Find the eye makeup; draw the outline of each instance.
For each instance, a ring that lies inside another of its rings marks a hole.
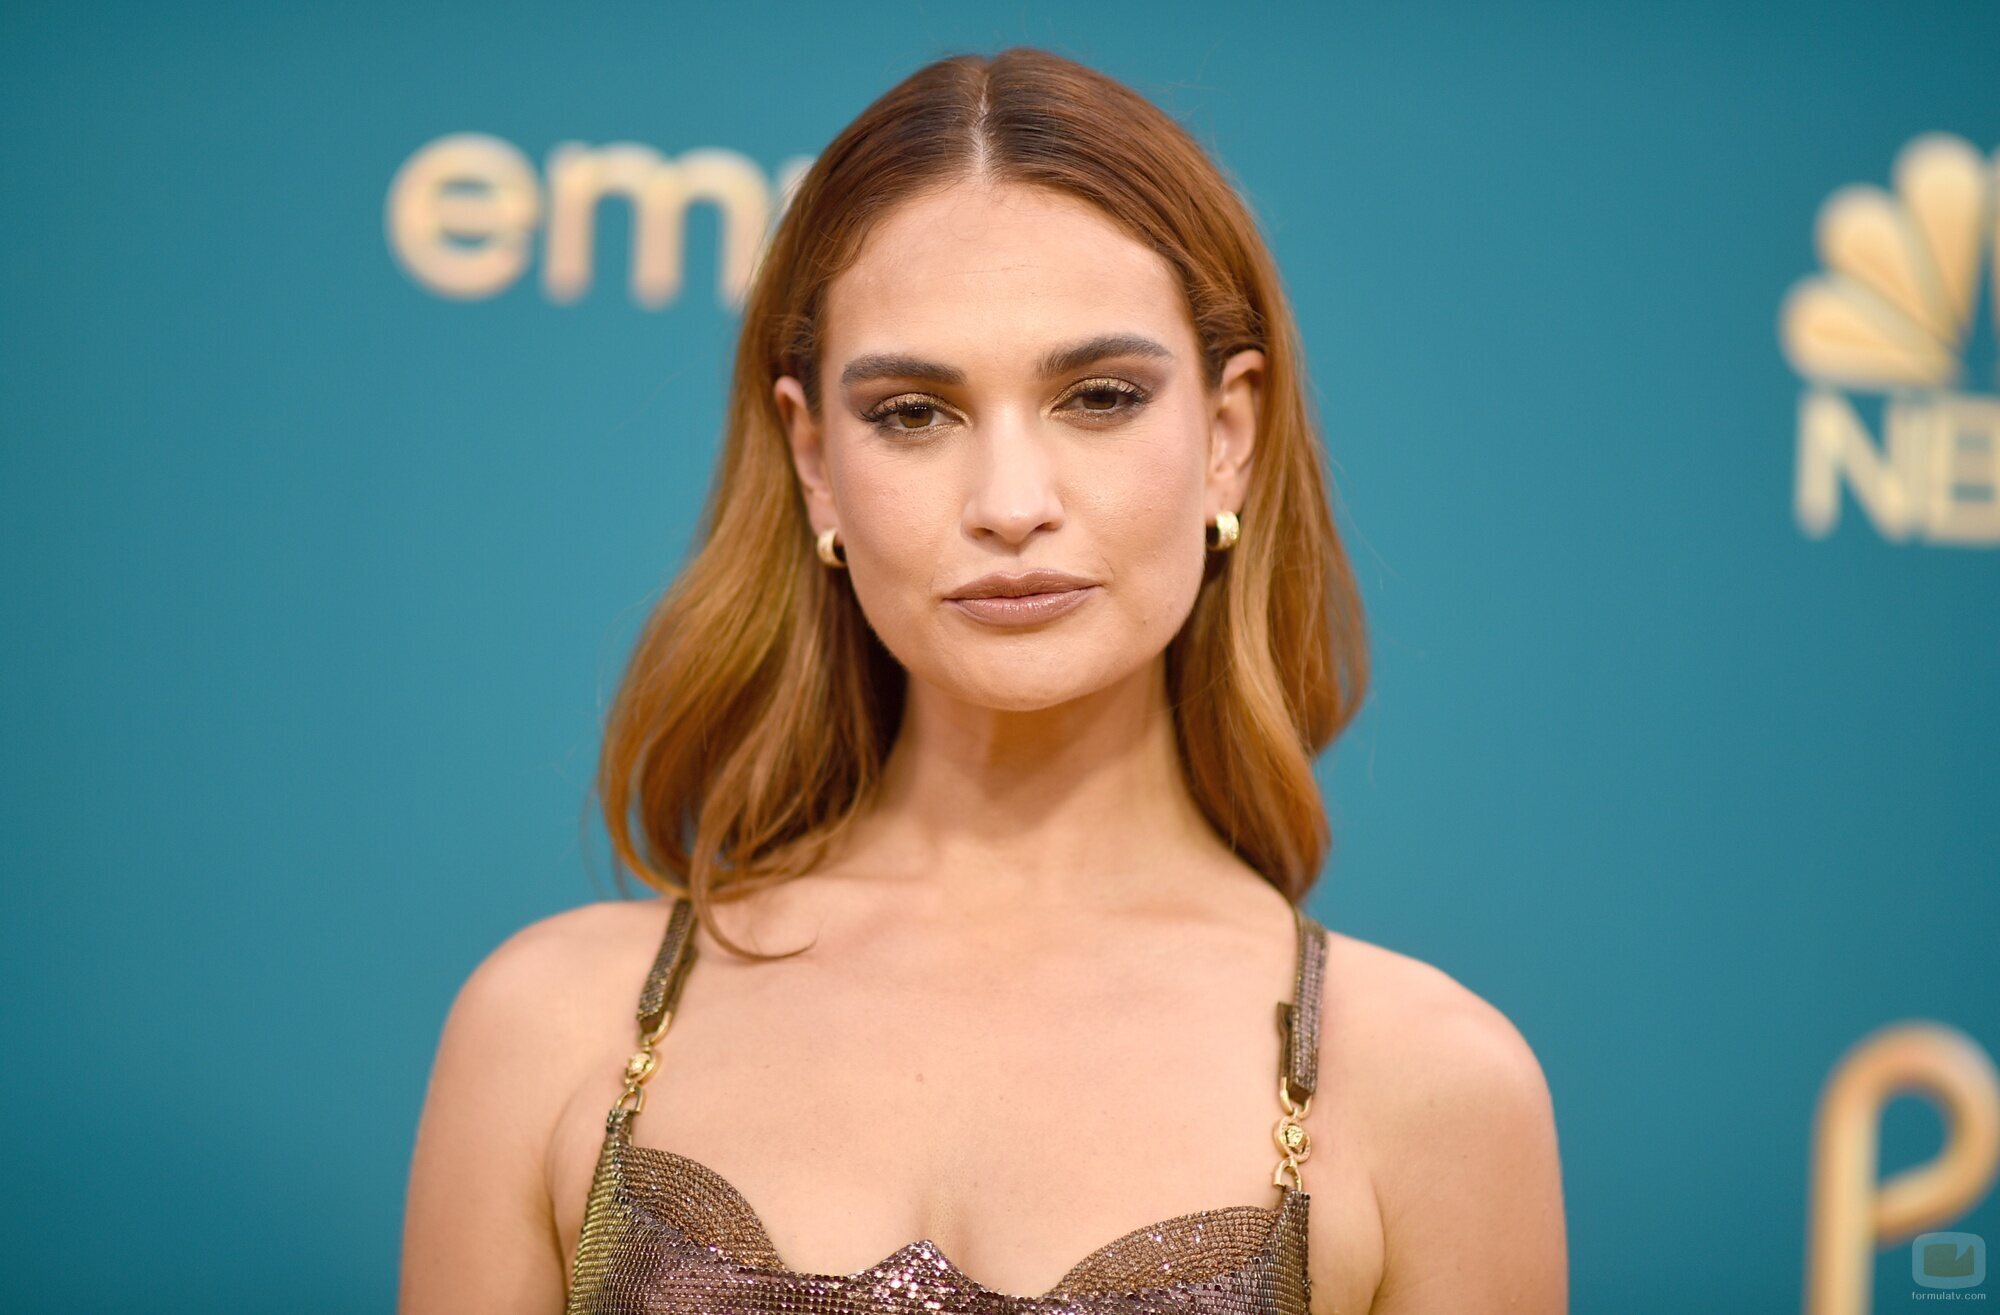
[[[1087,417],[1085,424],[1101,425],[1115,422],[1134,415],[1151,402],[1153,394],[1150,390],[1124,379],[1106,376],[1081,380],[1057,402],[1058,409],[1085,397],[1111,405],[1080,405],[1070,409],[1076,414]],[[893,395],[863,410],[859,417],[881,432],[901,434],[919,433],[945,426],[931,423],[905,424],[899,422],[906,419],[926,420],[946,413],[947,407],[932,394],[911,392]]]

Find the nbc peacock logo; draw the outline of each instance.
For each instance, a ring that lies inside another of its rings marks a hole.
[[[1894,191],[1858,184],[1836,189],[1818,210],[1814,241],[1824,270],[1792,285],[1779,312],[1779,337],[1785,356],[1806,382],[1799,407],[1793,511],[1802,532],[1819,539],[1835,530],[1845,486],[1884,540],[1975,547],[2000,547],[2000,400],[1991,368],[1982,393],[1967,383],[1981,289],[1992,270],[1991,316],[2000,329],[2000,153],[1990,160],[1957,135],[1928,133],[1908,141],[1892,163]],[[1873,411],[1880,431],[1879,443],[1865,413]]]

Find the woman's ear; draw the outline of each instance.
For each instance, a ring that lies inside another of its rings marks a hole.
[[[837,526],[830,484],[827,475],[822,430],[807,403],[801,383],[792,375],[778,377],[773,386],[774,399],[812,526],[816,534]]]
[[[1259,427],[1266,357],[1260,349],[1245,349],[1232,355],[1224,364],[1214,396],[1207,478],[1209,504],[1204,515],[1212,521],[1218,511],[1240,512],[1246,496],[1248,472]]]

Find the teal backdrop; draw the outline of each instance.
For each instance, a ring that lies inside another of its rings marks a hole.
[[[537,247],[518,281],[478,300],[440,295],[397,260],[383,218],[396,170],[441,137],[485,133],[542,169],[561,142],[735,151],[774,178],[921,62],[956,51],[1040,44],[1095,64],[1163,104],[1219,155],[1264,223],[1300,319],[1373,633],[1374,697],[1321,767],[1338,846],[1309,907],[1333,927],[1433,962],[1507,1012],[1538,1052],[1556,1099],[1577,1312],[1799,1310],[1814,1100],[1846,1048],[1885,1023],[1934,1019],[2000,1051],[2000,544],[1885,534],[1850,489],[1824,535],[1795,515],[1802,379],[1778,332],[1786,292],[1821,269],[1814,217],[1841,186],[1889,187],[1899,150],[1926,132],[2000,148],[2000,8],[1984,3],[1197,5],[998,6],[17,5],[0,18],[0,672],[0,900],[6,1252],[0,1309],[39,1312],[381,1312],[393,1307],[405,1175],[429,1063],[450,997],[479,958],[526,921],[617,891],[588,794],[602,711],[640,620],[687,550],[715,451],[736,312],[718,292],[718,221],[692,210],[680,294],[661,307],[634,300],[629,208],[604,205],[586,294],[551,298]],[[1953,395],[1977,411],[1996,394],[1990,245]],[[1884,1118],[1884,1172],[1931,1158],[1943,1125],[1928,1102],[1900,1098]],[[1876,1256],[1875,1309],[1914,1306],[1906,1245]],[[1992,1191],[1948,1227],[2000,1241]],[[1883,442],[1883,395],[1848,388],[1856,416]]]

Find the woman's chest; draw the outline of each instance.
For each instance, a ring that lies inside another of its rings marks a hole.
[[[997,1292],[1044,1292],[1090,1249],[1135,1228],[1189,1211],[1273,1203],[1275,1100],[1268,1083],[1227,1078],[1262,1067],[1239,1055],[1188,1067],[1176,1081],[1135,1085],[1118,1058],[979,1073],[954,1067],[935,1048],[913,1051],[924,1059],[901,1070],[887,1057],[859,1066],[831,1058],[837,1047],[800,1066],[772,1053],[738,1072],[749,1046],[706,1062],[707,1071],[657,1078],[634,1125],[634,1142],[690,1158],[720,1175],[758,1218],[787,1268],[819,1274],[853,1274],[917,1239],[933,1239],[972,1277]],[[1342,1133],[1338,1101],[1327,1091],[1307,1119],[1315,1145],[1303,1172],[1311,1200],[1307,1251],[1315,1314],[1367,1311],[1382,1271],[1381,1229],[1361,1147]],[[566,1270],[572,1265],[623,1057],[612,1053],[578,1089],[558,1122],[547,1163],[548,1184]]]

